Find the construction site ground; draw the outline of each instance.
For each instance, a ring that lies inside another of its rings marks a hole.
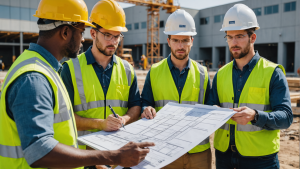
[[[280,132],[281,137],[280,142],[280,146],[279,157],[280,165],[282,169],[298,169],[299,167],[299,132],[300,120],[300,116],[294,116],[294,119],[292,124],[288,129],[282,130]],[[141,93],[144,83],[148,71],[140,70],[136,70],[137,77],[138,81],[138,85]],[[213,156],[213,169],[215,169],[215,161],[213,144],[213,139],[214,135],[211,135],[210,139],[211,143],[211,147]],[[5,76],[6,72],[0,72],[0,88],[2,83]],[[212,78],[215,72],[210,72],[211,79],[214,79]],[[292,104],[292,106],[297,106],[294,104]]]

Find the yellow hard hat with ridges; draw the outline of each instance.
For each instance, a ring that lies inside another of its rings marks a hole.
[[[35,15],[32,15],[39,18],[40,18],[52,20],[65,21],[76,22],[80,22],[85,23],[86,26],[89,26],[96,27],[88,21],[88,10],[86,5],[84,1],[82,0],[41,0]]]
[[[91,12],[90,18],[89,20],[92,24],[93,22],[102,27],[105,29],[115,31],[126,32],[128,31],[126,27],[125,28],[126,23],[125,19],[125,13],[121,6],[116,2],[113,0],[101,0],[95,4]]]

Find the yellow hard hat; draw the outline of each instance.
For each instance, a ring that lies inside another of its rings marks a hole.
[[[126,27],[125,28],[126,23],[125,18],[125,13],[121,6],[116,2],[113,0],[101,0],[95,4],[91,12],[91,14],[89,20],[91,23],[95,23],[105,29],[115,31],[126,32],[128,31]]]
[[[36,12],[33,16],[40,18],[52,20],[64,21],[85,23],[86,26],[89,26],[96,27],[88,21],[88,10],[86,5],[84,1],[82,0],[41,0],[39,4],[38,8]]]

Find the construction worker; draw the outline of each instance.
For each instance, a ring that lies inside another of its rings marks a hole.
[[[280,145],[280,129],[285,129],[289,127],[293,120],[288,84],[285,75],[285,71],[282,65],[273,63],[260,56],[258,52],[254,50],[254,46],[257,36],[255,32],[259,27],[256,16],[252,9],[243,4],[237,4],[228,10],[225,15],[221,31],[225,31],[226,34],[225,39],[227,41],[230,52],[234,60],[222,67],[215,76],[213,82],[212,90],[207,104],[220,106],[226,108],[232,108],[237,112],[234,116],[215,132],[214,143],[217,169],[275,169],[279,168],[278,153]]]
[[[197,34],[193,17],[183,9],[178,9],[168,17],[166,24],[164,33],[168,36],[168,44],[171,49],[171,54],[165,59],[153,65],[152,66],[146,77],[145,83],[142,94],[142,113],[140,117],[150,119],[155,118],[157,110],[158,111],[169,102],[173,102],[187,104],[204,104],[209,96],[210,86],[210,80],[206,68],[195,61],[189,58],[189,53],[193,44],[194,36]],[[163,168],[166,169],[180,169],[184,168],[189,169],[211,169],[211,154],[209,138],[207,138],[187,153],[172,163]]]
[[[112,0],[102,0],[95,4],[91,12],[90,21],[95,27],[90,30],[91,37],[93,38],[93,45],[84,53],[75,58],[68,61],[63,66],[61,74],[62,79],[66,86],[73,106],[79,136],[100,130],[109,131],[114,131],[127,124],[139,119],[141,108],[141,101],[137,83],[137,79],[133,67],[125,60],[123,60],[114,54],[123,35],[121,32],[126,32],[125,21],[125,13],[118,3]],[[117,119],[109,108],[109,104],[113,108],[118,115]],[[85,149],[85,144],[79,147]]]
[[[2,87],[0,111],[0,168],[6,169],[45,168],[73,168],[82,166],[86,166],[106,164],[118,164],[124,166],[134,166],[144,159],[149,150],[144,148],[153,145],[152,143],[129,143],[118,150],[114,151],[82,150],[78,149],[76,125],[74,120],[72,106],[67,92],[57,72],[60,66],[59,62],[65,55],[74,59],[77,55],[81,44],[84,40],[82,36],[86,26],[94,26],[88,21],[88,11],[86,5],[83,0],[41,0],[34,16],[39,18],[38,25],[40,31],[37,44],[31,43],[28,50],[26,50],[18,57],[9,70],[5,79]]]

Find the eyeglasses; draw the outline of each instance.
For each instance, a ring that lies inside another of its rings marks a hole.
[[[84,36],[85,30],[86,29],[81,29],[77,27],[76,28],[76,24],[75,26],[73,25],[69,25],[78,30],[80,30],[82,36]]]
[[[249,35],[247,34],[243,34],[245,35],[239,34],[241,35],[236,35],[233,37],[229,35],[227,35],[224,37],[226,40],[226,42],[231,42],[234,38],[237,42],[241,42],[246,35]]]
[[[190,45],[191,43],[191,39],[185,39],[181,40],[175,39],[170,39],[171,43],[173,43],[175,45],[179,45],[180,43],[184,46]]]
[[[110,41],[114,38],[115,41],[121,41],[122,39],[123,37],[124,39],[124,36],[121,32],[119,35],[115,36],[111,34],[107,33],[104,33],[100,31],[97,29],[95,29],[96,31],[104,35],[104,39],[107,41]]]

